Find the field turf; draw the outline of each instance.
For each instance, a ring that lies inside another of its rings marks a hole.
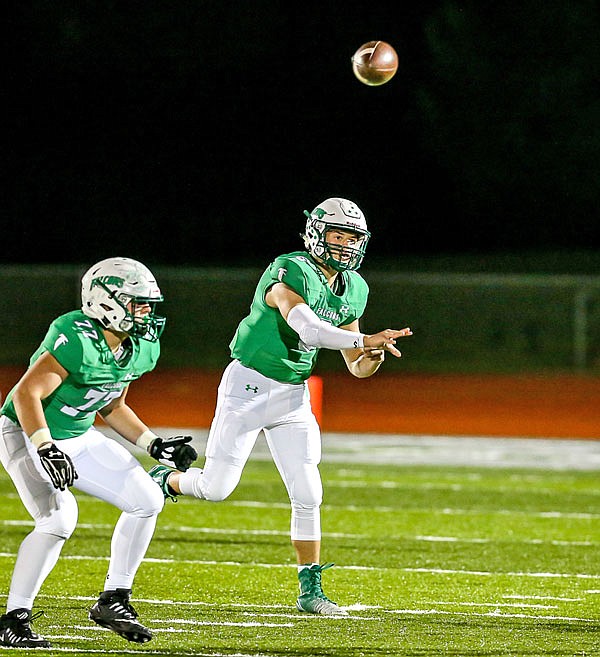
[[[289,509],[285,492],[272,461],[250,460],[236,492],[224,503],[208,503],[186,498],[167,503],[159,519],[157,531],[137,577],[133,601],[142,621],[154,631],[155,639],[144,645],[130,643],[88,621],[87,610],[103,587],[112,530],[119,511],[79,492],[80,524],[37,598],[35,610],[45,610],[33,627],[55,646],[42,654],[299,656],[548,656],[600,655],[600,486],[594,470],[350,463],[324,461],[321,467],[325,484],[322,561],[336,561],[336,566],[323,574],[325,593],[349,611],[347,618],[316,617],[295,611],[297,581],[289,539]],[[0,468],[0,606],[5,604],[15,553],[32,524],[5,472]],[[23,655],[25,651],[0,649],[0,654]]]

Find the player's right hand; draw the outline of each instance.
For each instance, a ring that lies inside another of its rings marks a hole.
[[[365,335],[363,339],[363,344],[366,349],[374,349],[381,348],[388,352],[396,357],[401,357],[401,352],[394,346],[396,343],[396,338],[408,336],[412,335],[411,328],[407,327],[399,330],[391,329],[386,329],[376,334],[370,335]]]
[[[184,473],[198,457],[196,450],[189,444],[192,440],[192,436],[175,436],[173,437],[163,438],[159,437],[155,438],[149,446],[148,451],[151,456],[161,463],[174,467]]]
[[[71,458],[60,450],[54,443],[46,443],[38,449],[38,453],[42,466],[49,476],[54,487],[62,491],[68,487],[73,485],[74,481],[78,476],[73,465]]]

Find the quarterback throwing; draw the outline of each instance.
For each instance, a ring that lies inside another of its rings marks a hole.
[[[344,615],[346,611],[328,598],[322,590],[321,573],[333,564],[320,565],[322,483],[318,466],[321,458],[320,429],[311,410],[307,382],[322,348],[340,351],[351,374],[360,378],[372,376],[382,364],[386,353],[399,358],[396,339],[412,334],[410,328],[386,329],[375,334],[362,333],[358,324],[367,304],[368,285],[357,271],[362,262],[370,235],[363,212],[354,202],[342,198],[329,198],[307,214],[304,238],[306,250],[279,255],[267,268],[258,282],[249,315],[241,321],[230,345],[232,360],[225,370],[219,387],[216,411],[210,430],[203,469],[191,468],[184,473],[156,465],[150,472],[168,498],[182,494],[213,501],[226,499],[237,485],[258,435],[262,431],[287,490],[291,505],[291,540],[296,554],[300,592],[296,604],[298,611],[326,615]]]

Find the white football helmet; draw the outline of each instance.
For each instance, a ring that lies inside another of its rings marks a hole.
[[[303,236],[306,248],[309,253],[337,271],[358,269],[362,263],[370,235],[363,212],[354,202],[341,198],[329,198],[317,206],[311,213],[303,211],[307,218],[305,232]],[[342,249],[328,244],[326,240],[327,232],[336,229],[356,233],[357,241],[352,247],[348,246],[343,247],[344,259],[340,258]]]
[[[153,342],[158,340],[164,328],[165,318],[155,314],[155,305],[164,300],[154,276],[146,266],[135,260],[123,257],[113,257],[101,261],[91,267],[82,278],[82,310],[84,314],[99,321],[104,328],[126,333]],[[139,305],[150,305],[150,312],[143,315],[135,313]]]

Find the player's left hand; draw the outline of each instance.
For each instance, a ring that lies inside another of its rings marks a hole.
[[[383,362],[385,355],[385,350],[381,348],[367,348],[363,348],[364,353],[363,358],[366,360],[377,362]]]
[[[193,462],[197,459],[198,455],[195,449],[189,444],[192,440],[192,436],[173,436],[175,437],[164,438],[158,437],[152,441],[148,448],[149,454],[158,461],[184,472],[188,469]]]

